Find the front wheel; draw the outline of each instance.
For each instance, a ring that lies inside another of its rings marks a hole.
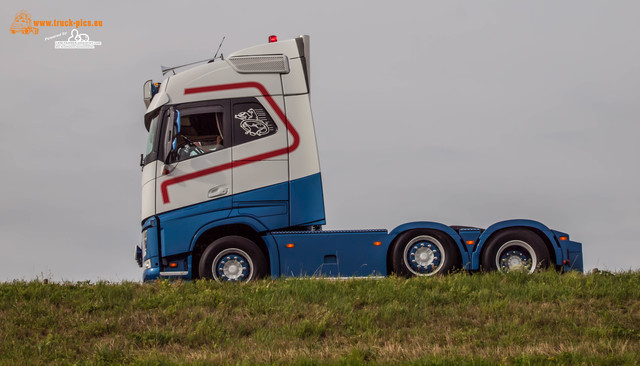
[[[550,262],[550,257],[548,249],[541,238],[533,232],[523,229],[510,229],[500,232],[487,243],[487,249],[483,252],[482,259],[483,268],[490,271],[497,270],[503,272],[520,271],[532,273],[539,269],[544,269],[548,267]]]
[[[444,234],[438,231],[432,230],[411,230],[400,235],[397,240],[392,253],[392,262],[395,273],[408,277],[417,276],[432,276],[438,274],[445,274],[452,270],[459,261],[459,253],[453,242]]]
[[[227,236],[216,240],[209,245],[205,250],[200,260],[199,267],[199,273],[202,278],[208,278],[220,281],[249,281],[264,277],[267,271],[267,266],[265,257],[261,251],[254,242],[246,238],[238,236]]]

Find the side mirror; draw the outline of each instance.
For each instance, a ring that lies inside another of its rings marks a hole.
[[[145,107],[149,108],[148,107],[150,103],[153,96],[152,93],[152,89],[151,87],[153,83],[152,80],[148,80],[144,83],[143,88],[143,100],[145,104]]]
[[[148,108],[154,95],[158,93],[159,89],[159,83],[155,83],[154,84],[152,80],[147,80],[143,85],[143,100],[145,104],[145,108],[146,106]]]

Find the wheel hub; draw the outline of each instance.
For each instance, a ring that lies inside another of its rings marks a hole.
[[[405,250],[406,262],[413,273],[420,275],[431,275],[437,272],[442,265],[443,250],[435,239],[431,240],[431,237],[419,237],[410,242]]]
[[[434,251],[430,248],[426,247],[420,247],[415,251],[414,256],[414,260],[416,264],[423,267],[427,267],[429,265],[436,259]]]
[[[531,259],[526,254],[519,250],[511,250],[504,253],[500,258],[500,266],[503,271],[514,271],[525,270],[529,271],[531,268]]]
[[[248,271],[246,261],[242,256],[238,255],[227,255],[221,259],[218,263],[217,268],[217,274],[221,280],[232,281],[240,281],[245,279],[247,275]]]
[[[510,257],[508,260],[508,266],[513,269],[518,269],[522,267],[523,265],[523,260],[522,262],[521,258],[517,257],[513,256],[515,257]]]

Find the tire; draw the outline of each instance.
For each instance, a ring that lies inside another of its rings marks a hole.
[[[396,274],[407,277],[420,276],[430,276],[449,273],[459,263],[459,253],[457,248],[451,239],[443,233],[433,230],[411,230],[399,235],[392,251],[392,268]]]
[[[199,264],[199,273],[201,278],[207,278],[219,281],[250,281],[264,277],[267,272],[267,263],[264,255],[254,242],[244,237],[238,236],[226,236],[213,241],[205,250],[202,255]]]
[[[482,255],[481,262],[484,269],[488,271],[493,271],[497,270],[502,272],[521,271],[532,273],[540,269],[547,269],[550,263],[550,257],[549,252],[543,240],[538,235],[531,231],[524,229],[508,229],[498,233],[487,242],[487,246]]]

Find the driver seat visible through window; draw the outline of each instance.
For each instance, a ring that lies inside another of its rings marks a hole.
[[[225,148],[222,124],[223,113],[219,112],[206,112],[208,113],[187,114],[180,116],[180,132],[177,136],[177,160],[179,161]]]

